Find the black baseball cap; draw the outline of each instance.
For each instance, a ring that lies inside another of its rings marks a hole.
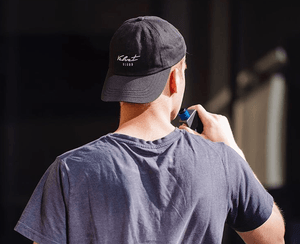
[[[178,30],[167,21],[155,16],[144,16],[130,19],[124,22],[115,33],[112,38],[110,44],[109,67],[102,91],[101,100],[106,101],[141,103],[148,103],[157,99],[162,92],[167,82],[171,67],[178,63],[186,55],[186,45],[184,39]]]

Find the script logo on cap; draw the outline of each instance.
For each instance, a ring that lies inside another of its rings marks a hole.
[[[117,60],[117,61],[122,62],[122,65],[125,66],[132,66],[134,65],[133,61],[134,62],[138,61],[138,58],[141,56],[139,56],[135,54],[135,55],[131,57],[124,55],[118,55]]]

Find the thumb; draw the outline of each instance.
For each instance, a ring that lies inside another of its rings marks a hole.
[[[184,123],[178,127],[180,128],[178,129],[182,129],[185,130],[190,133],[192,134],[199,135],[200,135],[200,134],[190,128],[185,124]]]

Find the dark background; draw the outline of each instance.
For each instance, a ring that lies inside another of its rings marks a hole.
[[[146,15],[157,15],[167,20],[177,27],[186,39],[189,54],[187,60],[188,67],[186,95],[184,101],[185,106],[200,103],[205,104],[226,86],[231,90],[230,102],[223,111],[231,118],[232,113],[232,104],[236,98],[236,75],[241,70],[252,66],[255,61],[279,45],[285,47],[289,56],[289,64],[285,70],[290,93],[288,123],[288,151],[287,182],[284,188],[270,191],[284,210],[287,223],[287,243],[298,243],[300,225],[298,205],[299,185],[299,118],[295,115],[299,106],[298,94],[299,90],[299,55],[300,9],[294,1],[253,1],[216,0],[212,1],[184,0],[107,0],[103,1],[89,0],[0,0],[0,7],[0,136],[1,222],[0,243],[31,243],[13,230],[13,229],[38,181],[57,155],[96,139],[103,135],[116,129],[118,124],[118,104],[102,102],[100,98],[101,90],[108,66],[108,56],[109,42],[115,30],[128,18]],[[226,243],[240,243],[238,238],[228,230]]]

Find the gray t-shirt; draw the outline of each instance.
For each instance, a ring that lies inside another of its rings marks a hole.
[[[41,244],[68,243],[143,244],[210,243],[208,244],[221,243],[225,223],[239,231],[249,231],[263,224],[269,217],[272,211],[273,199],[255,178],[249,166],[234,150],[222,143],[214,143],[180,129],[176,129],[164,138],[153,141],[147,141],[120,134],[108,134],[88,144],[59,156],[44,174],[36,188],[15,229],[24,236]]]

